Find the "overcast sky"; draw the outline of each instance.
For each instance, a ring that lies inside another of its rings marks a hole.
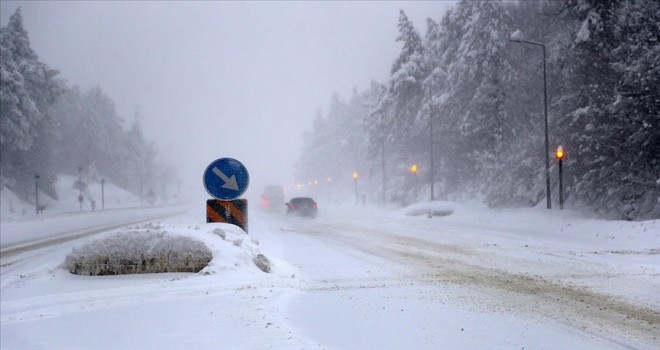
[[[139,105],[146,137],[156,143],[163,159],[177,165],[186,184],[202,188],[202,172],[210,162],[221,157],[233,157],[243,162],[250,172],[251,190],[266,183],[289,185],[294,183],[294,166],[300,155],[303,132],[309,131],[317,110],[325,111],[334,91],[344,100],[349,99],[354,87],[362,92],[372,80],[387,82],[391,65],[402,47],[396,40],[399,9],[403,9],[423,36],[426,29],[425,18],[438,20],[453,2],[372,1],[366,2],[274,2],[178,2],[170,1],[120,2],[4,1],[0,3],[0,24],[4,27],[16,8],[20,6],[33,49],[44,63],[57,70],[70,86],[77,85],[84,89],[99,85],[115,103],[120,116],[130,122]]]

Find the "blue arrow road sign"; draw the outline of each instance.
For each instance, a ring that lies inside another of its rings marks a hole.
[[[220,158],[209,164],[204,173],[203,177],[204,187],[209,194],[216,199],[228,201],[233,200],[241,196],[247,190],[249,183],[249,175],[247,170],[241,162],[232,158]]]

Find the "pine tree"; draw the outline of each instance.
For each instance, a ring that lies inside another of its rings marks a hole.
[[[391,166],[385,170],[397,175],[392,177],[391,195],[394,201],[402,203],[410,200],[408,193],[412,185],[407,176],[406,170],[411,163],[422,157],[418,114],[424,98],[423,87],[422,83],[429,73],[429,67],[424,61],[424,49],[422,39],[403,11],[401,9],[398,23],[399,35],[396,40],[403,43],[401,52],[393,64],[387,94],[383,98],[380,113],[388,128],[387,145],[397,151],[390,155]]]
[[[31,48],[28,34],[23,25],[20,7],[11,17],[6,27],[0,29],[0,114],[1,118],[0,129],[0,154],[2,161],[0,165],[0,185],[12,186],[18,195],[28,199],[33,187],[33,174],[39,173],[42,180],[42,190],[54,196],[52,185],[54,178],[49,165],[51,147],[48,143],[52,140],[51,129],[51,121],[47,113],[48,108],[64,90],[62,83],[54,79],[58,72],[40,62],[37,55]]]
[[[572,44],[566,58],[562,62],[564,76],[569,83],[563,89],[572,92],[564,97],[558,107],[563,111],[555,126],[573,154],[569,164],[573,176],[569,180],[569,189],[575,195],[571,200],[588,205],[605,214],[632,219],[658,213],[658,189],[656,181],[659,166],[657,161],[658,143],[653,140],[658,138],[657,128],[658,122],[657,105],[653,93],[658,72],[653,61],[658,59],[656,47],[658,38],[658,3],[651,1],[626,2],[622,1],[564,1],[567,14],[564,19],[572,30]]]

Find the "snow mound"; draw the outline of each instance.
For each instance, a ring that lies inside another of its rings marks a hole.
[[[452,202],[440,201],[434,201],[428,202],[417,203],[407,207],[403,209],[403,213],[408,216],[425,216],[429,217],[436,216],[448,216],[453,214],[456,209],[456,204]]]
[[[189,237],[169,235],[150,224],[147,226],[118,232],[103,239],[91,242],[79,248],[74,248],[65,261],[67,267],[71,273],[82,275],[109,275],[147,273],[180,272],[199,272],[212,260],[212,253],[203,243]]]
[[[245,232],[236,226],[227,224],[210,224],[193,226],[177,225],[164,225],[149,223],[111,231],[99,238],[74,248],[65,260],[65,267],[72,273],[82,275],[109,275],[147,273],[190,272],[206,275],[218,273],[222,271],[256,267],[263,272],[271,272],[271,261],[257,250],[258,241],[249,238]]]

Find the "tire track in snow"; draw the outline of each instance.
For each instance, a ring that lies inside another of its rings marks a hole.
[[[507,271],[502,269],[485,266],[479,263],[491,261],[491,266],[503,266],[502,262],[514,258],[498,255],[491,251],[478,250],[470,246],[451,244],[400,235],[382,230],[354,226],[322,225],[322,229],[312,231],[297,227],[289,231],[316,238],[345,250],[357,250],[390,262],[393,269],[408,269],[407,281],[436,284],[452,284],[471,290],[469,302],[477,307],[504,313],[523,313],[542,320],[551,319],[628,348],[653,348],[660,340],[660,310],[651,307],[641,306],[614,296],[596,292],[583,287],[537,275]],[[324,290],[378,287],[379,280],[365,283],[338,280],[331,283],[317,281],[319,290]],[[380,281],[381,288],[406,284],[405,280]],[[528,260],[532,267],[541,263]]]

